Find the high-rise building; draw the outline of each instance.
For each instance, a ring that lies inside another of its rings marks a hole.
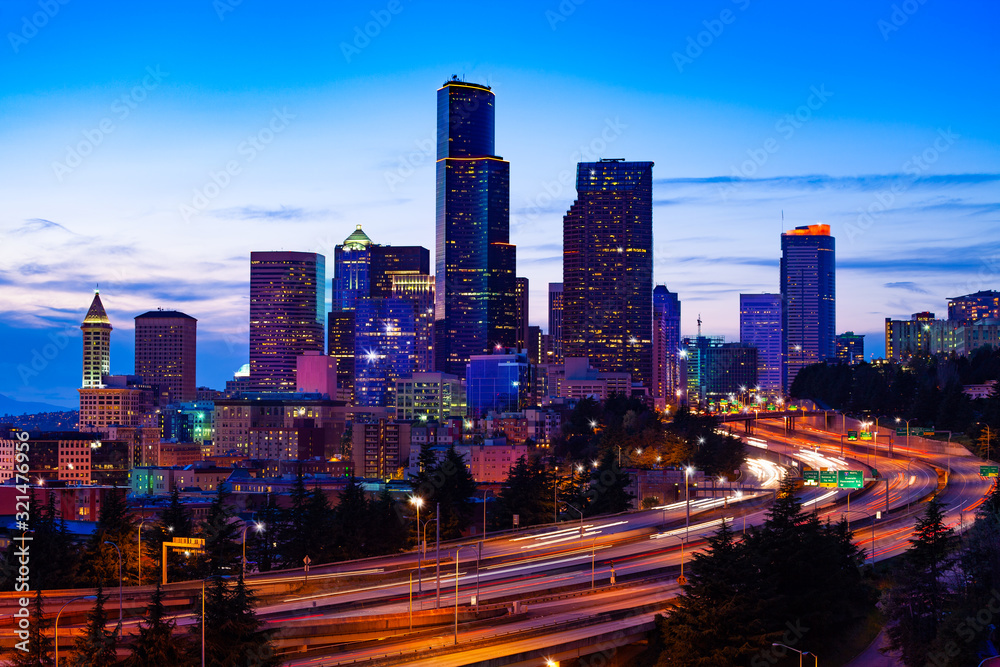
[[[196,400],[196,347],[197,319],[180,312],[156,310],[135,317],[135,374],[153,388],[155,405],[163,406],[176,402]]]
[[[864,362],[864,335],[855,334],[853,330],[836,336],[837,354],[837,358],[840,363],[850,365],[856,365]]]
[[[985,319],[1000,320],[1000,291],[980,291],[975,293],[948,299],[948,320],[967,326]]]
[[[250,386],[258,391],[295,392],[296,357],[310,351],[324,351],[323,327],[325,311],[325,257],[316,252],[252,252],[250,283]]]
[[[680,325],[681,305],[677,294],[669,291],[665,285],[658,285],[653,291],[653,311],[652,348],[653,370],[652,393],[655,403],[659,409],[663,409],[669,403],[675,402],[676,394],[680,384],[679,375],[678,355],[680,350]]]
[[[529,282],[528,278],[522,277],[517,277],[515,283],[516,309],[516,347],[519,349],[528,349],[529,345]]]
[[[563,330],[564,353],[565,357],[586,357],[601,371],[627,372],[649,389],[652,384],[652,282],[653,264],[652,241],[652,162],[627,162],[617,159],[603,159],[599,162],[579,163],[577,173],[577,199],[564,217],[563,225],[564,241],[563,285],[564,297]]]
[[[373,243],[359,225],[344,242],[336,247],[333,284],[334,306],[329,316],[329,354],[338,359],[337,383],[357,406],[387,406],[392,404],[391,396],[396,378],[409,376],[412,372],[429,368],[432,353],[433,277],[429,276],[429,250],[418,246],[386,246]]]
[[[435,355],[436,370],[464,377],[469,358],[485,353],[494,346],[513,347],[517,343],[515,282],[516,248],[509,243],[509,163],[495,154],[494,141],[495,96],[488,86],[465,82],[453,76],[437,92]]]
[[[740,342],[757,348],[757,383],[763,392],[772,394],[782,392],[782,299],[780,294],[761,293],[763,294],[740,294]]]
[[[99,292],[95,291],[92,303],[81,325],[81,329],[83,333],[83,361],[82,388],[90,388],[102,386],[102,377],[110,374],[110,335],[113,328],[101,301]]]
[[[552,353],[550,361],[556,363],[561,363],[563,359],[563,313],[564,309],[563,284],[559,283],[549,283],[548,298],[548,326],[549,346]]]
[[[780,268],[781,295],[783,303],[782,328],[784,362],[783,387],[788,392],[799,371],[808,365],[836,359],[835,322],[835,239],[830,234],[830,226],[825,224],[797,227],[781,235],[782,254]]]

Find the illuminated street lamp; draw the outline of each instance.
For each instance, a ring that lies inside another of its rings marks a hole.
[[[247,562],[246,551],[247,531],[251,524],[246,524],[243,531],[242,563],[242,575],[245,579],[246,571],[246,564]],[[263,523],[258,522],[254,522],[254,525],[258,533],[264,532],[265,527]]]
[[[57,614],[54,627],[55,639],[55,656],[54,661],[55,667],[58,667],[59,661],[59,635],[58,631],[59,619],[63,610],[64,610],[67,605],[77,600],[95,600],[97,596],[91,595],[84,596],[79,596],[71,599],[64,603]]]

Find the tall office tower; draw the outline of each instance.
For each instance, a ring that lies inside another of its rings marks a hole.
[[[740,294],[740,342],[758,348],[757,363],[757,382],[764,393],[777,393],[782,391],[782,299],[781,294]]]
[[[374,243],[362,230],[360,224],[341,245],[336,246],[333,285],[334,305],[329,317],[329,354],[338,360],[338,386],[348,393],[353,403],[362,406],[385,406],[390,404],[396,378],[409,376],[414,370],[428,371],[432,353],[433,277],[429,276],[429,250],[418,246],[387,246]]]
[[[250,386],[255,391],[295,392],[296,387],[296,357],[310,351],[324,351],[325,257],[316,252],[252,252],[250,284]]]
[[[548,298],[548,329],[549,343],[552,353],[552,362],[563,363],[563,314],[564,310],[563,283],[549,283]]]
[[[110,337],[112,326],[99,296],[96,290],[92,303],[81,325],[81,329],[83,333],[83,365],[82,388],[89,388],[98,387],[103,384],[102,377],[110,374]]]
[[[494,346],[513,347],[517,343],[515,280],[516,250],[509,242],[509,164],[494,153],[494,94],[488,86],[465,82],[454,77],[437,90],[435,354],[435,369],[464,378],[468,361],[474,355],[481,355]]]
[[[432,372],[434,364],[433,349],[434,299],[435,277],[430,275],[397,273],[392,275],[392,289],[391,296],[408,300],[414,304],[415,318],[414,322],[415,342],[415,356],[413,372]]]
[[[652,189],[652,162],[628,162],[618,159],[603,159],[598,162],[577,164],[577,199],[563,219],[564,244],[563,282],[564,298],[563,331],[565,357],[588,357],[597,370],[629,373],[649,389],[652,385]]]
[[[196,399],[196,341],[197,319],[180,312],[156,310],[135,317],[135,375],[142,378],[143,383],[152,387],[156,405],[161,406],[176,402],[188,402]]]
[[[780,282],[783,305],[782,326],[782,351],[784,356],[783,387],[788,392],[799,371],[805,366],[836,358],[835,324],[835,239],[830,234],[830,226],[824,224],[797,227],[782,234],[781,240],[782,254],[780,266]]]
[[[678,360],[680,344],[680,302],[677,294],[669,291],[665,285],[658,285],[653,291],[652,359],[653,367],[652,395],[659,409],[663,409],[667,404],[675,402],[676,392],[680,387]]]
[[[528,278],[522,277],[517,277],[515,284],[516,306],[516,343],[517,349],[528,349],[529,337],[528,331],[529,325],[529,282]]]

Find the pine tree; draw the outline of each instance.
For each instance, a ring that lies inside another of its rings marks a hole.
[[[258,522],[264,527],[259,531],[253,531],[248,543],[248,558],[254,561],[259,572],[269,572],[278,562],[277,538],[283,533],[281,521],[283,514],[277,505],[274,497],[269,494],[266,505],[257,513]]]
[[[47,633],[53,622],[45,620],[41,590],[36,590],[31,612],[28,640],[22,644],[16,644],[11,664],[15,667],[33,667],[53,665],[53,638]]]
[[[117,583],[119,568],[119,551],[105,542],[113,542],[120,550],[122,562],[122,575],[126,582],[135,580],[133,573],[133,564],[137,562],[135,557],[138,548],[137,539],[137,523],[129,512],[124,493],[115,488],[112,492],[104,495],[98,518],[96,529],[89,542],[83,559],[85,580],[95,585],[105,585],[112,581]]]
[[[377,499],[370,503],[370,520],[367,527],[368,536],[366,542],[372,545],[367,555],[382,555],[398,553],[407,546],[407,527],[402,520],[401,508],[398,503],[389,492],[388,488],[384,488]]]
[[[108,631],[106,627],[108,620],[105,611],[105,606],[108,596],[104,594],[102,585],[98,584],[96,592],[96,598],[94,606],[87,616],[88,624],[84,635],[78,637],[74,645],[76,653],[74,663],[80,667],[103,667],[117,664],[117,635],[115,631]]]
[[[175,621],[167,617],[163,602],[164,594],[158,581],[146,610],[144,619],[139,625],[138,630],[129,647],[132,654],[123,662],[126,667],[159,667],[167,665],[180,667],[188,663],[188,650],[184,639],[174,636]]]
[[[230,592],[223,577],[215,577],[206,585],[205,616],[205,645],[206,663],[219,667],[244,667],[248,666],[265,667],[277,666],[279,662],[270,644],[271,631],[263,630],[254,608],[255,599],[240,575]],[[201,619],[193,629],[194,635],[200,639]]]
[[[952,564],[950,553],[954,546],[953,530],[944,525],[944,506],[935,498],[929,502],[924,515],[917,520],[910,548],[906,552],[903,567],[897,576],[895,585],[883,598],[883,610],[887,619],[887,632],[890,648],[901,652],[902,661],[909,666],[923,665],[945,615],[945,599],[942,575]]]
[[[174,485],[171,492],[170,503],[163,511],[152,532],[152,536],[143,542],[149,556],[162,567],[162,544],[178,537],[189,538],[193,536],[194,522],[192,512],[181,502],[178,488]],[[191,577],[195,574],[187,561],[183,561],[178,551],[170,549],[167,556],[168,581],[174,581]]]
[[[618,468],[615,453],[609,447],[604,453],[597,468],[592,470],[590,486],[586,495],[588,502],[583,510],[586,516],[623,512],[629,509],[633,496],[627,489],[630,484],[630,476]]]
[[[432,498],[435,503],[440,503],[441,513],[441,539],[452,539],[460,537],[462,532],[472,522],[474,505],[473,498],[476,494],[476,484],[465,462],[452,445],[447,451],[443,459],[433,472],[441,482]]]
[[[530,526],[553,521],[553,501],[552,484],[555,478],[536,460],[528,460],[522,456],[513,465],[503,485],[497,501],[494,517],[494,527],[511,528],[513,514],[519,515],[519,526]]]
[[[346,487],[340,494],[339,502],[331,520],[326,516],[329,512],[329,505],[323,507],[320,503],[316,503],[317,520],[327,523],[329,527],[327,534],[335,538],[337,558],[343,560],[360,558],[370,554],[370,545],[365,545],[373,528],[369,503],[358,480],[353,476],[348,479]]]
[[[312,545],[313,535],[309,524],[308,509],[309,493],[305,486],[300,466],[297,472],[295,483],[290,494],[291,498],[290,506],[284,511],[280,529],[276,531],[275,540],[279,544],[278,548],[281,558],[281,567],[286,568],[302,567],[303,558],[313,550]]]
[[[234,573],[241,557],[241,548],[237,542],[239,531],[235,522],[235,515],[228,503],[229,495],[224,484],[220,483],[217,488],[217,493],[200,528],[205,541],[203,559],[204,567],[203,571],[206,576],[220,576]]]

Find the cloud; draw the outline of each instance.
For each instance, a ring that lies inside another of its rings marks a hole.
[[[299,207],[281,206],[277,208],[268,208],[257,206],[242,206],[215,210],[211,213],[219,218],[226,219],[253,220],[281,220],[292,221],[309,220],[330,215],[329,211],[314,211]]]
[[[727,184],[735,186],[767,186],[777,188],[820,190],[825,189],[870,191],[885,188],[898,183],[905,183],[908,188],[968,185],[977,185],[1000,181],[1000,174],[994,173],[949,174],[929,175],[915,178],[910,174],[899,172],[895,173],[851,176],[832,176],[824,174],[747,178],[728,176],[695,177],[691,178],[668,178],[654,179],[654,185],[714,185]]]
[[[33,218],[25,221],[25,224],[11,231],[10,234],[23,235],[38,233],[48,231],[61,231],[74,236],[80,236],[66,227],[58,223],[48,220],[40,218]]]
[[[920,287],[916,283],[909,281],[902,281],[898,282],[893,282],[885,283],[884,287],[892,289],[900,289],[920,294],[930,294],[930,292]]]

